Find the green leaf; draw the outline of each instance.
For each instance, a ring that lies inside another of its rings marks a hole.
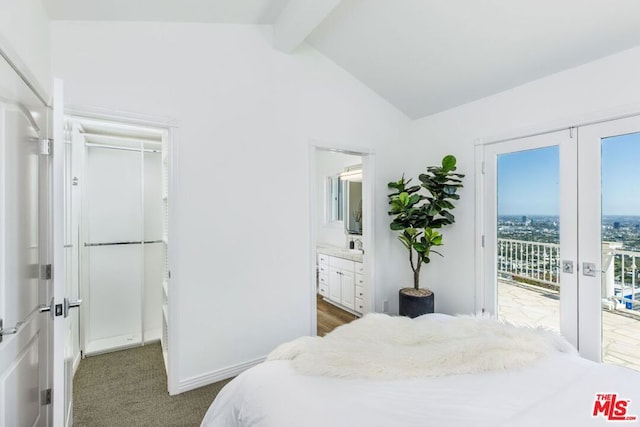
[[[403,235],[399,235],[398,238],[408,250],[411,250],[411,241],[404,236]]]
[[[457,187],[453,185],[445,185],[443,188],[443,192],[449,195],[454,194],[456,193],[457,189]]]
[[[417,231],[415,228],[409,227],[405,229],[403,234],[408,237],[413,238],[416,236],[417,232]]]
[[[406,207],[409,201],[409,197],[408,193],[404,192],[403,192],[399,194],[398,198],[401,203]]]
[[[402,230],[406,227],[402,223],[395,220],[390,224],[390,226],[391,230],[398,231]]]
[[[412,246],[418,253],[424,253],[428,251],[428,246],[420,242],[414,242]]]
[[[448,155],[443,158],[442,163],[442,168],[447,172],[455,170],[457,161],[455,156],[451,155]]]
[[[452,223],[456,221],[455,220],[454,215],[453,215],[447,211],[442,211],[441,214],[443,216],[449,221]]]

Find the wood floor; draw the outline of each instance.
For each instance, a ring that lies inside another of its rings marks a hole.
[[[324,301],[322,297],[318,295],[317,298],[317,336],[323,336],[330,332],[337,327],[350,322],[358,318],[358,317]]]

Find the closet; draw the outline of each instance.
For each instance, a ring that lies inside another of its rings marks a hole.
[[[90,118],[70,117],[67,126],[72,146],[81,152],[80,160],[81,166],[73,178],[73,185],[80,185],[81,205],[78,221],[80,294],[83,300],[80,316],[81,345],[84,355],[97,354],[162,340],[166,363],[168,279],[168,130]]]

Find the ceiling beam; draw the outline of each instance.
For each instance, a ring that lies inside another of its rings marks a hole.
[[[274,42],[274,47],[286,53],[292,53],[307,37],[331,12],[342,0],[289,0],[278,17],[273,26]]]

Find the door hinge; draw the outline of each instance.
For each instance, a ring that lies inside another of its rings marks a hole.
[[[481,238],[481,247],[484,248],[485,246],[485,235],[482,235]]]
[[[53,150],[53,139],[44,138],[40,140],[40,154],[43,155],[51,155]]]
[[[41,398],[42,404],[43,406],[48,405],[52,403],[52,390],[50,387],[49,389],[44,390],[43,389]]]
[[[570,139],[573,139],[574,133],[574,129],[575,129],[574,127],[570,127],[569,130],[569,135]]]
[[[52,278],[52,265],[50,264],[45,264],[47,265],[42,265],[42,270],[41,274],[42,280],[51,280]]]
[[[485,173],[485,161],[482,161],[481,164],[481,174],[484,175]]]

